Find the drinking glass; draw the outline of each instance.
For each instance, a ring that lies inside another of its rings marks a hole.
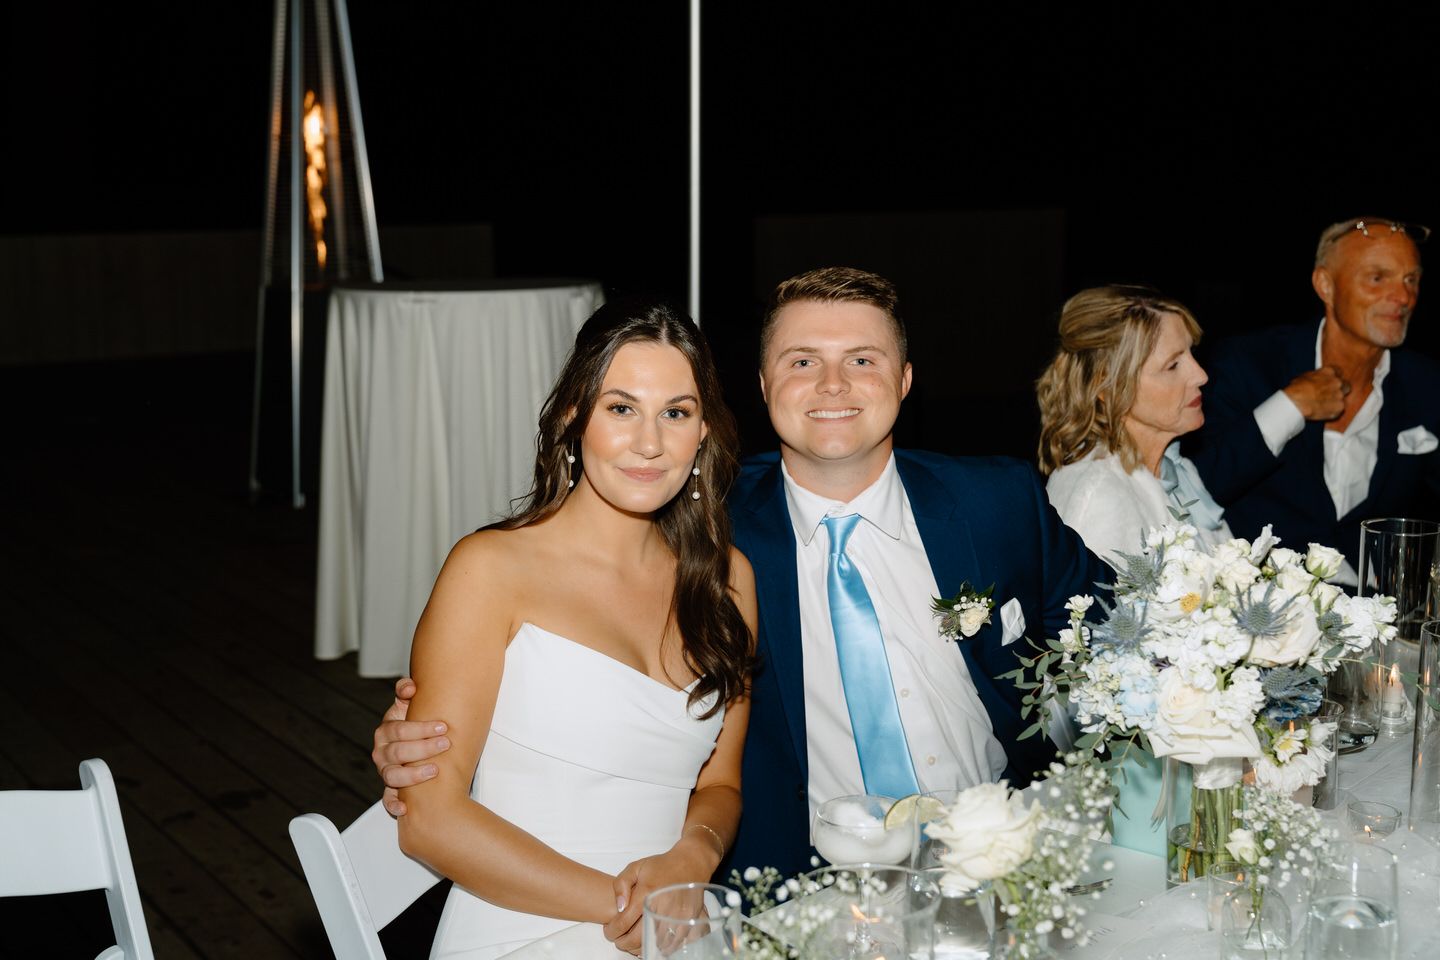
[[[1440,620],[1430,620],[1422,628],[1419,670],[1419,682],[1424,689],[1417,696],[1412,761],[1412,776],[1409,811],[1410,828],[1433,842],[1440,842],[1440,715],[1432,705],[1430,697],[1440,698],[1440,650]]]
[[[933,958],[936,915],[942,897],[934,880],[905,867],[870,864],[854,864],[821,868],[806,875],[802,884],[803,896],[798,905],[799,914],[816,927],[815,933],[806,943],[805,956],[867,960],[882,958]]]
[[[914,839],[913,824],[909,820],[890,829],[885,827],[885,816],[895,801],[891,798],[871,795],[850,795],[827,800],[818,807],[812,826],[812,840],[818,853],[832,864],[869,863],[892,865],[905,864],[911,856]]]
[[[1408,734],[1414,719],[1414,687],[1404,683],[1401,674],[1414,671],[1418,665],[1418,645],[1424,623],[1435,615],[1437,579],[1436,548],[1440,540],[1440,523],[1427,520],[1390,518],[1365,520],[1361,525],[1360,559],[1358,595],[1376,594],[1395,597],[1397,636],[1379,650],[1380,732],[1388,737]]]
[[[728,887],[705,883],[688,883],[659,888],[646,897],[643,905],[642,960],[659,960],[673,957],[688,960],[719,960],[738,956],[741,918],[739,895]]]
[[[1306,960],[1340,960],[1344,958],[1365,958],[1369,960],[1395,960],[1398,950],[1398,890],[1396,857],[1384,847],[1365,843],[1341,843],[1327,849],[1316,872],[1306,927]]]

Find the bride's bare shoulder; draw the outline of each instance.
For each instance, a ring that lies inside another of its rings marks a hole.
[[[537,536],[535,528],[523,527],[511,530],[485,529],[468,535],[456,543],[445,563],[446,570],[456,576],[466,576],[472,573],[482,573],[488,578],[503,580],[526,575],[537,562],[542,563],[548,550],[547,537]]]

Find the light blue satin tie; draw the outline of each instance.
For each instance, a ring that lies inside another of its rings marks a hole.
[[[900,798],[920,792],[901,721],[878,619],[862,578],[844,552],[849,537],[862,517],[855,515],[824,518],[830,540],[827,587],[831,618],[846,699],[867,794]]]

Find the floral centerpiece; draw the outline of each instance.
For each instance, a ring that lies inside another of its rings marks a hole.
[[[1204,874],[1210,861],[1227,858],[1223,849],[1241,804],[1240,783],[1248,762],[1258,785],[1284,794],[1319,780],[1331,755],[1326,741],[1332,729],[1313,718],[1322,700],[1324,676],[1394,633],[1394,601],[1383,597],[1350,598],[1328,581],[1342,566],[1339,552],[1313,543],[1305,554],[1279,547],[1268,527],[1257,540],[1232,539],[1207,551],[1191,525],[1177,522],[1148,531],[1140,553],[1123,556],[1110,603],[1101,598],[1102,620],[1087,623],[1095,598],[1072,597],[1070,626],[1010,676],[1026,691],[1026,711],[1038,708],[1042,715],[1031,731],[1048,727],[1052,711],[1071,710],[1083,731],[1075,748],[1092,751],[1103,766],[1119,766],[1136,747],[1190,766],[1194,774],[1187,821],[1168,830],[1172,882],[1182,882]]]
[[[1094,840],[1105,819],[1112,794],[1107,774],[1100,766],[1087,763],[1080,754],[1069,754],[1064,763],[1054,762],[1027,805],[1025,792],[1013,790],[1005,782],[981,784],[962,791],[944,816],[925,826],[926,834],[944,843],[947,849],[940,854],[945,886],[973,892],[990,883],[1000,902],[999,912],[1012,932],[1018,934],[1012,956],[1029,957],[1049,956],[1047,942],[1053,932],[1063,940],[1087,941],[1089,936],[1081,922],[1086,910],[1074,893],[1089,862]]]

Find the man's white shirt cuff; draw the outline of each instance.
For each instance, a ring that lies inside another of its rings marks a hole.
[[[1257,407],[1253,414],[1266,445],[1277,458],[1289,442],[1303,431],[1305,423],[1303,415],[1295,403],[1280,389]]]

